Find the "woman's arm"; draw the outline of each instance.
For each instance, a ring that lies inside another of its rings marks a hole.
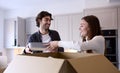
[[[93,50],[97,52],[98,53],[104,53],[105,47],[105,40],[103,36],[95,36],[94,38],[88,41],[82,43],[80,49],[84,51],[85,50]]]
[[[50,42],[50,45],[52,49],[53,49],[57,47],[64,47],[64,49],[72,49],[80,51],[91,50],[93,50],[97,52],[104,52],[105,46],[105,40],[103,36],[95,36],[94,38],[88,41],[83,42],[81,41],[56,41]]]
[[[74,41],[59,41],[58,44],[59,47],[64,47],[64,49],[72,49],[76,50],[81,51],[80,47],[82,42],[78,41],[80,42]]]

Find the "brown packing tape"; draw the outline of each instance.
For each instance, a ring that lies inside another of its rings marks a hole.
[[[33,54],[21,54],[24,56],[30,56],[43,57],[50,57],[50,56],[54,58],[60,57],[59,56],[59,54],[57,53],[37,53]]]
[[[89,54],[85,53],[87,54],[83,53],[66,53],[62,52],[60,53],[42,53],[28,54],[24,54],[22,55],[28,56],[32,56],[45,57],[49,57],[50,56],[55,58],[68,59],[72,59],[77,58],[86,57],[94,55],[99,55],[97,54]]]

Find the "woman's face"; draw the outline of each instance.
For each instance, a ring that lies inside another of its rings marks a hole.
[[[79,26],[80,34],[82,37],[87,37],[90,30],[87,22],[83,19],[82,19],[80,23],[80,28]]]

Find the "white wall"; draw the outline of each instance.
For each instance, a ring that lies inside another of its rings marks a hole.
[[[22,8],[18,8],[15,10],[8,11],[6,14],[7,14],[6,17],[7,18],[11,18],[19,16],[24,18],[25,17],[33,17],[31,16],[35,17],[40,11],[44,10],[52,13],[53,15],[66,14],[80,12],[84,11],[83,10],[85,5],[84,4],[84,0],[76,0],[78,1],[70,0],[71,1],[68,0],[67,1],[63,1],[65,2],[61,1],[56,3],[52,3],[48,4],[47,3],[42,6],[43,7],[38,6],[34,7],[36,6],[32,7],[32,5],[29,9],[28,6],[24,7],[24,9]]]
[[[119,1],[117,0],[85,0],[85,8],[91,8],[104,7],[113,6],[120,5],[120,0]]]
[[[4,31],[4,10],[0,9],[0,50],[3,49],[4,45],[4,33],[3,35]]]
[[[50,3],[52,2],[51,0],[49,4],[49,2],[45,4],[42,4],[42,6],[37,6],[37,5],[33,7],[32,4],[28,6],[27,5],[24,7],[22,6],[17,8],[13,10],[7,11],[5,19],[6,18],[14,18],[18,16],[25,18],[28,17],[33,17],[31,16],[35,17],[40,11],[45,10],[50,12],[54,15],[64,14],[79,13],[83,11],[83,9],[90,8],[103,7],[107,6],[120,5],[120,1],[112,0],[113,1],[109,0],[75,0],[77,1],[72,0],[68,1],[70,0],[65,0],[64,2],[62,1],[58,1],[55,3]]]

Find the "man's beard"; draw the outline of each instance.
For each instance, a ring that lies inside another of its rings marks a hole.
[[[48,31],[50,26],[49,24],[46,24],[44,27],[45,30]]]

